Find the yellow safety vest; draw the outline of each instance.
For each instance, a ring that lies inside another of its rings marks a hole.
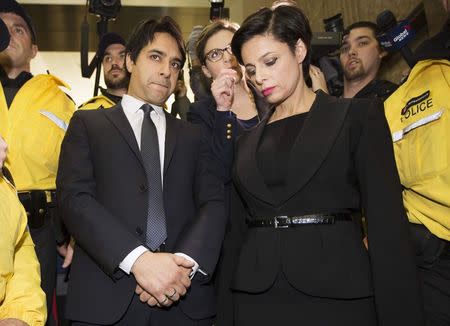
[[[423,225],[437,236],[445,240],[450,240],[450,95],[450,62],[446,60],[425,60],[417,63],[412,70],[406,82],[384,102],[386,116],[391,130],[396,161],[403,189],[403,201],[410,222]]]
[[[109,108],[115,105],[117,103],[115,103],[110,99],[104,95],[102,94],[103,95],[99,95],[92,98],[86,102],[79,106],[79,109],[86,110],[97,109],[101,107],[106,108],[104,109]]]
[[[30,325],[44,325],[46,320],[47,313],[45,295],[40,286],[41,281],[39,264],[34,249],[34,245],[27,227],[27,217],[24,209],[20,203],[14,188],[7,180],[2,177],[0,172],[0,223],[1,227],[0,246],[0,320],[7,318],[15,318],[23,321]]]
[[[46,190],[55,189],[55,181],[61,144],[70,119],[75,109],[74,103],[59,87],[68,87],[64,82],[51,75],[37,75],[25,83],[17,93],[8,111],[8,108],[3,89],[0,84],[0,134],[6,141],[8,145],[8,154],[5,164],[13,176],[18,191],[35,190]]]

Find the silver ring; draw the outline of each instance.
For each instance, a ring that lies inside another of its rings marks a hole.
[[[164,304],[169,300],[167,296],[166,296],[164,300],[159,303]]]
[[[170,295],[166,295],[167,298],[171,299],[175,296],[177,292],[176,289],[172,289],[174,290],[172,294]]]

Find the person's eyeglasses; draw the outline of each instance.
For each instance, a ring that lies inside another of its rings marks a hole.
[[[205,60],[207,59],[211,61],[212,62],[216,62],[222,59],[223,57],[224,52],[227,51],[231,56],[232,54],[231,46],[229,43],[225,48],[221,49],[217,48],[210,50],[205,56]]]

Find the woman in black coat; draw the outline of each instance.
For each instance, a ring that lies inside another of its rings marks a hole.
[[[272,106],[272,110],[255,128],[243,132],[236,145],[233,170],[231,228],[225,243],[221,284],[221,303],[217,325],[300,325],[313,326],[336,325],[384,325],[424,325],[416,273],[405,214],[402,204],[401,189],[393,155],[390,133],[379,101],[337,99],[319,91],[315,93],[306,86],[305,81],[309,68],[311,32],[308,20],[298,8],[291,6],[279,6],[272,9],[265,8],[248,17],[233,37],[232,49],[238,60],[245,67],[247,76]],[[360,226],[352,217],[362,212],[368,221],[369,249],[364,248]]]
[[[235,57],[231,52],[231,41],[234,34],[238,29],[238,24],[223,20],[218,20],[204,28],[197,42],[196,51],[202,66],[202,70],[210,85],[211,91],[211,96],[191,104],[187,117],[190,122],[200,125],[216,159],[215,171],[227,184],[230,180],[231,169],[235,139],[246,129],[254,128],[268,108],[264,99],[247,83],[243,73],[243,67],[239,65]]]

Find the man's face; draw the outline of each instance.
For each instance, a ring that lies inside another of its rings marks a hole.
[[[125,46],[121,44],[111,44],[106,48],[102,63],[103,64],[104,76],[105,83],[108,89],[120,89],[127,88],[129,80],[125,65]]]
[[[344,73],[345,78],[349,81],[363,79],[370,75],[374,78],[377,73],[383,56],[385,56],[385,52],[382,52],[380,48],[373,32],[369,27],[361,27],[359,28],[352,29],[348,35],[344,36],[343,43],[341,47],[340,60]]]
[[[169,96],[173,93],[181,68],[182,57],[176,41],[169,33],[155,33],[153,41],[148,43],[140,52],[135,62],[132,61],[130,55],[127,55],[126,64],[128,70],[131,74],[129,89],[128,94],[148,103],[163,106]]]
[[[10,35],[10,43],[6,50],[0,53],[0,62],[1,66],[18,68],[27,67],[32,59],[36,56],[37,50],[37,46],[32,43],[31,33],[25,21],[19,16],[13,13],[4,13],[0,13],[0,17],[5,23],[8,28]]]

